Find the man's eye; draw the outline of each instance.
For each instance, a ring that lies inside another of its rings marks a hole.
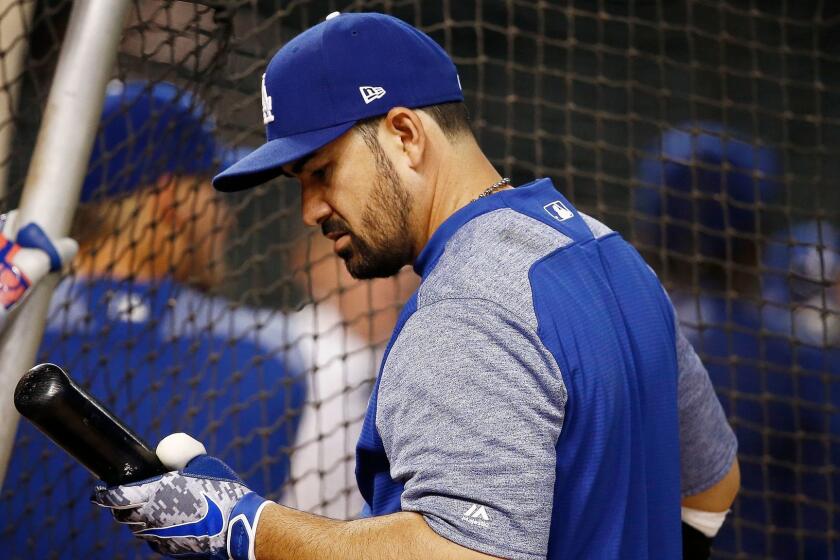
[[[322,181],[326,178],[326,166],[317,169],[313,171],[312,172],[311,174],[312,178],[317,180]]]

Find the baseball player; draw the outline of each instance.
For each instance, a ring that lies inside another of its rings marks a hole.
[[[838,313],[837,287],[840,283],[837,253],[840,241],[836,230],[826,223],[808,222],[787,228],[770,237],[762,257],[762,310],[742,302],[737,324],[712,323],[695,333],[707,357],[710,375],[738,420],[735,426],[743,461],[744,483],[737,505],[739,530],[721,532],[715,546],[722,552],[746,554],[757,557],[779,557],[832,558],[827,512],[834,500],[830,490],[840,484],[833,472],[833,459],[825,443],[840,434],[840,419],[836,412],[840,399],[836,382],[840,373],[840,355],[836,328]],[[778,529],[767,534],[767,524]]]
[[[378,14],[336,14],[287,43],[271,60],[263,78],[262,97],[267,143],[213,179],[217,190],[243,190],[285,173],[301,182],[303,222],[319,227],[356,278],[390,276],[409,263],[421,278],[420,287],[405,304],[385,354],[356,449],[356,474],[368,518],[340,522],[285,508],[261,497],[220,460],[204,454],[169,464],[171,473],[129,485],[95,488],[94,499],[155,549],[175,557],[247,559],[378,558],[665,558],[704,557],[738,488],[737,444],[702,365],[677,326],[671,304],[656,277],[629,244],[599,221],[580,213],[546,178],[515,188],[492,167],[471,133],[455,64],[427,35],[394,18]]]
[[[826,409],[836,400],[822,377],[840,364],[836,349],[830,348],[835,338],[837,303],[833,292],[835,232],[827,224],[803,223],[773,237],[764,251],[760,294],[757,286],[736,284],[737,271],[755,267],[758,206],[773,201],[779,192],[777,156],[770,150],[747,143],[718,124],[703,122],[694,127],[687,124],[665,132],[639,164],[640,187],[635,200],[638,217],[636,229],[642,244],[666,250],[677,282],[670,294],[687,337],[702,354],[726,412],[738,418],[735,428],[741,453],[750,459],[741,465],[747,476],[736,508],[740,522],[736,535],[731,526],[716,538],[716,547],[722,552],[781,557],[828,557],[827,539],[818,528],[824,525],[825,508],[800,503],[804,495],[814,504],[826,500],[829,460],[820,441],[828,437],[832,415]],[[689,290],[680,271],[698,272]],[[728,278],[741,297],[732,297],[722,281]],[[768,523],[781,530],[767,533]],[[735,275],[720,274],[724,266]],[[664,217],[666,230],[660,229]]]
[[[145,438],[155,440],[175,430],[199,435],[207,447],[238,468],[251,487],[279,498],[289,472],[288,458],[304,399],[305,379],[300,358],[284,347],[284,339],[267,340],[254,324],[274,332],[284,328],[281,320],[272,321],[264,311],[232,306],[204,292],[216,285],[223,272],[217,251],[229,234],[228,210],[218,202],[209,181],[221,152],[200,101],[169,83],[115,82],[109,86],[94,151],[82,191],[82,204],[73,230],[81,245],[73,276],[61,283],[55,293],[39,357],[66,366],[74,377]],[[4,558],[137,558],[153,555],[126,531],[113,531],[110,520],[88,506],[90,475],[25,421],[20,427],[4,486],[0,540]]]
[[[837,500],[836,489],[840,483],[829,445],[840,436],[840,335],[840,231],[825,222],[814,221],[795,224],[773,235],[764,251],[762,263],[762,341],[763,355],[753,355],[763,367],[755,381],[750,384],[740,379],[739,390],[745,403],[738,408],[743,421],[737,432],[750,438],[750,455],[762,458],[762,467],[748,486],[754,499],[742,504],[739,515],[746,525],[770,522],[780,529],[771,536],[770,543],[756,538],[751,539],[755,553],[780,557],[838,558],[838,550],[831,551],[831,528],[826,518]],[[760,398],[764,407],[755,406]]]
[[[757,266],[758,206],[774,202],[780,189],[778,159],[772,150],[750,144],[717,122],[685,123],[662,134],[639,161],[637,171],[640,187],[634,192],[635,230],[641,246],[665,255],[674,284],[669,293],[690,341],[696,345],[698,330],[715,324],[752,322],[757,310],[741,298],[726,297],[725,293],[756,294],[755,276],[741,272]]]
[[[778,162],[774,151],[749,144],[716,122],[683,123],[661,135],[639,161],[637,173],[640,185],[634,196],[636,215],[634,226],[641,246],[665,254],[673,282],[669,294],[686,337],[703,357],[710,360],[706,365],[727,414],[736,414],[730,401],[731,377],[724,364],[734,354],[728,336],[749,338],[760,329],[760,310],[756,304],[758,287],[751,276],[739,273],[757,266],[757,205],[772,202],[778,194]],[[732,292],[755,297],[731,297]],[[748,343],[741,351],[748,351]]]

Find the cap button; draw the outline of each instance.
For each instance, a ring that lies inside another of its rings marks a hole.
[[[328,21],[340,15],[340,12],[338,11],[334,11],[326,16],[325,20]]]

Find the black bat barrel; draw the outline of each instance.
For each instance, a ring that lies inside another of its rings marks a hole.
[[[110,485],[132,482],[158,475],[166,471],[154,452],[133,432],[101,404],[74,382],[61,367],[50,363],[38,365],[28,371],[17,384],[13,400],[18,411],[54,442],[61,447],[95,475]]]

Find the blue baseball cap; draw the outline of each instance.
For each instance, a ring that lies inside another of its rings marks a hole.
[[[104,102],[99,131],[95,140],[86,176],[82,188],[80,200],[84,202],[127,194],[152,183],[165,174],[192,175],[215,173],[233,163],[244,154],[240,151],[223,145],[216,140],[214,122],[198,98],[170,83],[140,81],[122,82],[114,79],[108,86]]]
[[[229,192],[251,188],[280,175],[282,166],[316,151],[346,132],[362,119],[383,115],[396,106],[414,108],[448,102],[464,101],[455,65],[445,51],[430,37],[404,22],[388,15],[373,13],[341,14],[334,13],[323,22],[298,35],[275,54],[269,63],[262,81],[262,114],[268,140],[265,144],[214,178],[213,183],[217,190]]]
[[[683,254],[697,252],[707,257],[722,258],[726,255],[726,235],[755,235],[758,207],[776,199],[780,190],[778,161],[775,153],[768,148],[756,146],[737,137],[718,123],[686,123],[664,133],[643,155],[637,169],[641,185],[635,193],[636,229],[641,241],[658,247],[663,240],[660,219],[666,218],[664,240],[669,250]],[[692,247],[693,227],[699,230],[699,246]]]

